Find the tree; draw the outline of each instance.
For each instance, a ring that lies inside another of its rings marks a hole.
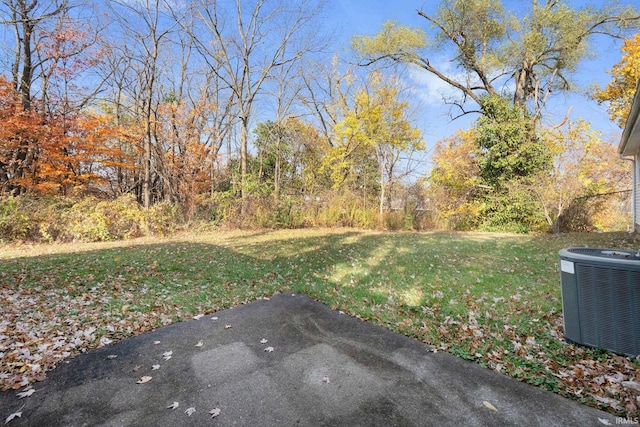
[[[479,150],[478,157],[480,172],[480,176],[486,184],[499,191],[506,183],[515,179],[526,178],[548,168],[550,158],[545,147],[539,140],[528,112],[518,105],[511,105],[507,99],[496,95],[483,97],[480,101],[482,114],[476,123],[476,143]]]
[[[442,80],[458,91],[461,97],[448,101],[457,106],[462,114],[480,111],[468,108],[466,101],[471,100],[480,106],[482,96],[501,94],[501,87],[513,87],[511,95],[513,104],[528,108],[532,118],[539,120],[549,95],[571,89],[570,77],[580,62],[592,52],[589,42],[596,35],[621,37],[630,29],[638,26],[640,15],[629,6],[623,6],[610,2],[598,8],[594,7],[573,8],[562,1],[547,1],[541,4],[536,0],[532,0],[530,11],[523,16],[517,16],[505,9],[500,0],[443,0],[436,15],[432,16],[421,10],[417,11],[437,32],[429,38],[423,30],[399,25],[393,22],[385,23],[381,32],[373,36],[356,36],[352,43],[362,57],[362,65],[368,65],[383,61],[409,64],[420,68]],[[454,52],[451,59],[461,71],[460,77],[450,75],[439,65],[448,61],[434,61],[430,57],[426,48],[434,48],[433,53]]]
[[[428,180],[428,193],[430,201],[430,207],[434,212],[436,224],[451,229],[470,229],[476,227],[479,221],[478,217],[482,208],[482,204],[479,198],[485,191],[480,176],[480,167],[478,161],[478,151],[475,138],[475,133],[473,129],[468,131],[459,131],[453,136],[437,142],[431,158],[432,166]]]
[[[599,103],[608,102],[608,109],[611,120],[616,121],[622,129],[625,125],[640,78],[640,32],[634,38],[626,39],[624,42],[621,50],[623,54],[621,59],[608,73],[612,75],[612,79],[604,89],[600,89],[595,92],[594,97]]]
[[[119,134],[120,130],[114,126],[110,117],[86,112],[65,115],[53,113],[42,113],[34,107],[25,111],[21,101],[22,94],[12,88],[11,84],[0,77],[0,121],[4,124],[0,128],[0,163],[3,167],[0,177],[2,193],[11,193],[12,189],[19,188],[40,193],[68,195],[72,191],[79,193],[96,184],[104,184],[108,169],[114,166],[118,160],[121,167],[125,167],[125,154],[108,142]],[[16,168],[21,162],[16,156],[16,147],[26,147],[33,156],[28,167]]]
[[[526,185],[526,190],[535,196],[536,203],[543,213],[549,227],[553,232],[570,231],[579,224],[580,229],[594,222],[593,217],[603,212],[608,212],[604,215],[613,216],[609,200],[601,196],[609,195],[628,188],[629,175],[627,165],[619,159],[615,145],[602,140],[599,133],[591,129],[589,124],[581,120],[569,122],[563,129],[552,128],[546,129],[542,136],[549,155],[553,157],[552,167],[536,174],[530,185]],[[590,198],[597,201],[590,210],[580,204]],[[578,213],[576,209],[583,210]]]
[[[43,1],[37,0],[3,0],[2,4],[6,9],[6,16],[11,17],[0,22],[5,25],[9,25],[13,27],[16,44],[15,53],[15,59],[12,65],[12,77],[14,88],[20,92],[22,105],[26,109],[31,108],[32,84],[37,75],[33,72],[41,65],[36,62],[37,47],[34,48],[34,41],[38,39],[40,29],[44,35],[47,31],[46,25],[52,20],[68,11],[69,7],[66,0]]]
[[[142,137],[143,154],[142,201],[145,208],[149,208],[152,203],[152,171],[154,136],[154,115],[159,104],[157,87],[160,71],[160,55],[168,36],[177,25],[167,16],[162,0],[145,0],[141,2],[113,1],[113,5],[121,10],[114,10],[117,16],[121,34],[126,34],[137,43],[133,46],[127,46],[120,51],[133,60],[133,66],[138,75],[139,82],[136,86],[139,90],[134,99],[140,103],[136,106],[144,131]]]
[[[0,7],[1,24],[11,26],[14,32],[15,42],[14,58],[11,67],[12,86],[19,93],[22,107],[21,115],[31,116],[32,104],[32,84],[41,76],[42,66],[47,57],[38,61],[38,46],[36,42],[51,29],[52,23],[69,9],[66,0],[57,0],[43,2],[39,0],[2,0]],[[39,141],[36,134],[30,136],[24,135],[16,140],[20,143],[12,146],[13,153],[9,154],[10,165],[0,161],[0,175],[4,183],[4,189],[14,194],[23,190],[18,184],[22,178],[26,178],[27,173],[33,167],[32,163],[37,155]]]
[[[337,162],[338,167],[333,166],[334,171],[344,176],[334,175],[344,181],[345,171],[352,171],[360,160],[356,154],[363,154],[365,162],[371,155],[377,162],[380,191],[379,196],[379,218],[382,225],[385,203],[390,207],[390,187],[395,180],[394,171],[402,152],[424,149],[424,143],[419,130],[411,125],[407,117],[408,102],[400,101],[396,81],[383,82],[379,73],[372,73],[368,85],[356,95],[354,106],[336,126],[336,145],[332,154],[327,157]]]
[[[253,116],[255,103],[263,92],[268,81],[279,68],[298,61],[306,55],[314,50],[313,39],[310,35],[314,30],[313,24],[319,10],[319,4],[314,0],[306,0],[298,2],[255,0],[251,2],[236,0],[234,9],[225,8],[225,2],[217,0],[198,0],[191,9],[192,13],[188,20],[181,20],[183,27],[191,37],[206,64],[233,92],[237,103],[240,126],[240,169],[242,202],[242,213],[246,212],[246,202],[248,197],[247,180],[247,162],[250,120]],[[227,22],[235,22],[228,27]]]

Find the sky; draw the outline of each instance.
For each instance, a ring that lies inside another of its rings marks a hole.
[[[326,0],[328,7],[326,14],[329,26],[336,26],[336,32],[339,36],[333,48],[342,53],[348,48],[351,38],[355,35],[374,35],[381,29],[384,21],[393,20],[400,24],[428,29],[426,21],[415,12],[419,9],[430,15],[435,15],[440,2],[436,0]],[[621,59],[620,49],[621,41],[613,41],[609,38],[602,37],[594,39],[593,49],[599,55],[580,64],[575,76],[576,84],[576,93],[556,96],[550,104],[548,116],[559,121],[563,119],[567,110],[571,109],[570,119],[583,118],[592,124],[592,128],[601,131],[603,139],[617,143],[622,131],[611,121],[604,105],[599,105],[586,94],[588,90],[594,83],[604,87],[611,78],[606,72]],[[468,115],[454,121],[450,119],[451,107],[443,103],[441,94],[451,90],[445,83],[423,70],[416,67],[403,75],[408,86],[412,87],[419,105],[414,116],[414,124],[421,129],[428,148],[432,148],[436,142],[454,134],[457,130],[470,128],[477,115]],[[518,7],[522,8],[529,7],[531,0],[502,0],[508,8]],[[453,73],[457,72],[453,65],[448,65],[446,57],[429,58],[434,62],[440,60],[439,67]],[[602,4],[602,0],[569,0],[571,5]],[[11,38],[10,29],[3,25],[4,36]],[[620,0],[621,4],[630,4],[638,2],[638,0]]]
[[[575,75],[575,93],[555,96],[549,103],[549,116],[562,120],[569,108],[571,119],[583,118],[592,124],[592,128],[599,130],[604,140],[618,142],[622,131],[610,118],[605,105],[599,105],[588,97],[588,90],[594,83],[604,88],[611,78],[607,71],[621,59],[621,41],[615,41],[607,37],[593,38],[592,46],[598,55],[586,61],[579,66]],[[345,37],[349,38],[353,35],[372,35],[378,32],[386,20],[394,20],[401,24],[427,29],[425,19],[416,14],[417,8],[430,15],[435,14],[439,1],[432,0],[330,0]],[[446,84],[424,71],[416,69],[409,73],[410,84],[414,85],[422,95],[421,113],[416,119],[416,124],[420,127],[429,146],[433,146],[435,142],[453,134],[456,130],[469,128],[477,116],[469,115],[451,122],[449,116],[449,106],[443,105],[440,93],[448,89]],[[505,0],[506,8],[511,8],[515,5],[530,5],[530,1],[514,0]],[[570,1],[571,5],[600,5],[602,1]],[[621,0],[620,4],[633,4],[636,0]]]

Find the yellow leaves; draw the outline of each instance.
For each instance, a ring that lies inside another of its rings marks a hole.
[[[377,157],[381,151],[389,151],[398,152],[403,151],[422,150],[425,146],[420,130],[412,126],[406,114],[409,104],[400,98],[398,88],[394,81],[383,81],[380,73],[374,72],[369,75],[367,85],[358,91],[354,98],[354,103],[341,120],[334,126],[335,146],[330,149],[323,163],[323,169],[330,169],[334,187],[339,186],[349,175],[351,170],[375,158],[380,162],[384,161]]]
[[[624,41],[621,51],[623,54],[621,60],[608,71],[613,77],[605,89],[597,91],[593,97],[600,103],[609,102],[609,110],[611,120],[617,121],[620,127],[624,127],[636,89],[637,83],[640,78],[640,32],[635,37]]]
[[[410,54],[416,54],[416,52],[426,46],[426,34],[420,29],[399,25],[394,21],[388,21],[383,24],[382,30],[377,34],[373,36],[355,36],[352,41],[352,46],[360,53],[364,55],[383,55],[399,53]]]

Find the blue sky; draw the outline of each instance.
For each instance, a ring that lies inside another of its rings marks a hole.
[[[582,63],[574,77],[576,84],[574,88],[578,93],[557,96],[550,102],[548,116],[562,119],[570,107],[572,119],[583,118],[592,123],[592,127],[602,132],[602,139],[617,142],[622,132],[615,123],[611,122],[605,106],[600,106],[589,98],[587,94],[589,87],[594,84],[605,86],[610,79],[607,72],[621,57],[620,49],[621,41],[615,41],[609,38],[601,37],[593,39],[592,47],[597,52],[597,56]],[[419,27],[427,29],[425,19],[417,15],[416,9],[420,9],[429,14],[435,14],[439,1],[433,0],[330,0],[338,21],[342,26],[342,32],[347,39],[354,34],[375,34],[388,19],[395,20],[400,24]],[[416,119],[430,147],[438,140],[451,135],[458,129],[467,128],[477,116],[470,116],[450,122],[448,114],[450,107],[442,105],[438,93],[446,88],[444,84],[426,73],[417,70],[411,73],[411,82],[425,94],[424,98],[432,100],[422,104],[421,113]],[[531,1],[523,0],[503,2],[510,8],[514,5],[530,5]],[[574,1],[569,3],[579,6],[586,4],[598,5],[603,2],[597,1]],[[620,4],[633,4],[624,0]]]

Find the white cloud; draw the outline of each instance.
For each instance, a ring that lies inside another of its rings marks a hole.
[[[413,93],[418,97],[423,104],[430,106],[442,106],[445,100],[460,98],[461,94],[459,90],[456,89],[435,75],[423,69],[415,67],[410,67],[408,75],[409,83]],[[439,66],[439,70],[448,77],[458,81],[464,81],[466,78],[465,74],[455,70],[449,62],[444,62]]]

